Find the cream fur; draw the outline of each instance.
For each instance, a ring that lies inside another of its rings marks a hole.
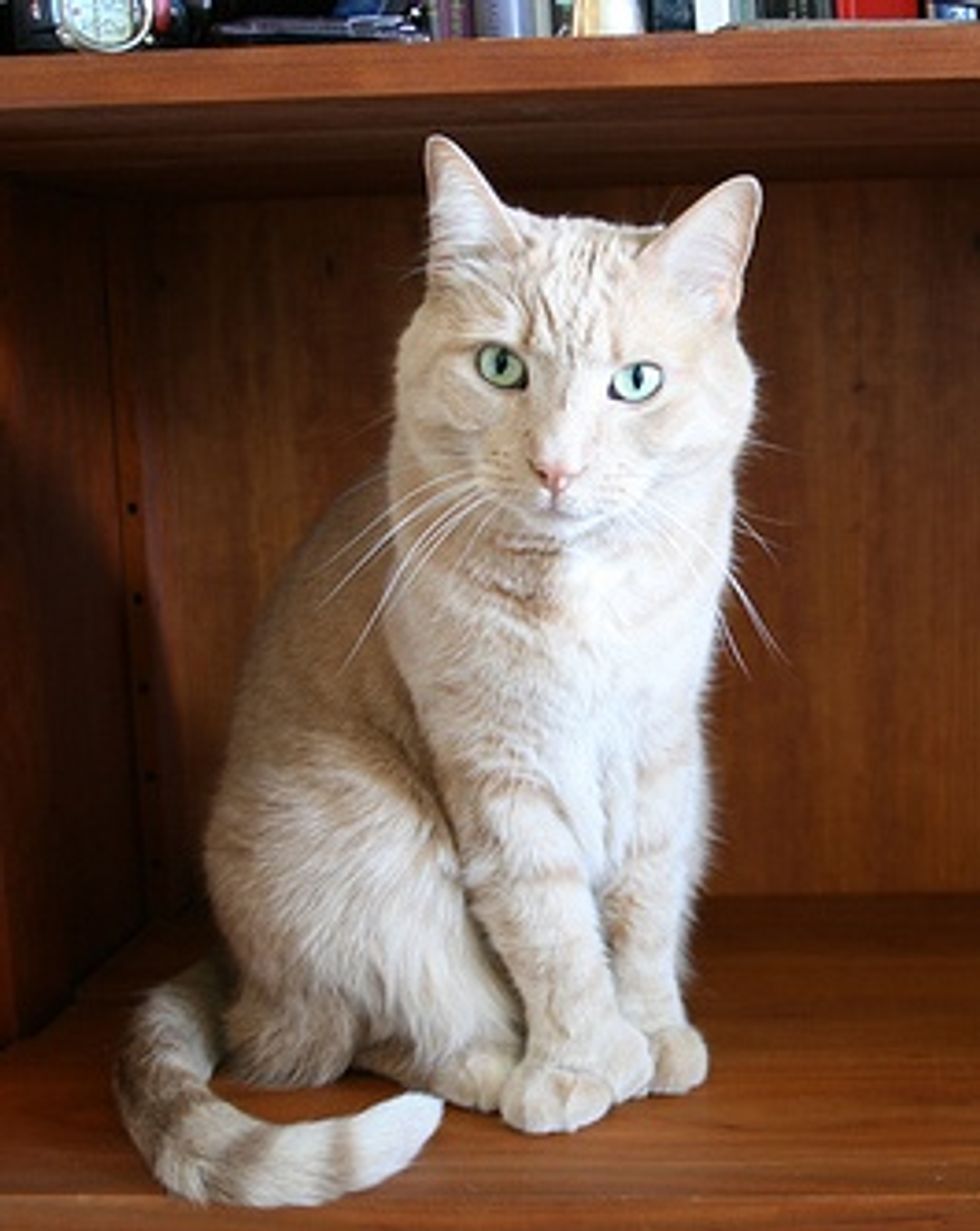
[[[439,137],[427,145],[431,230],[427,294],[400,342],[396,379],[397,412],[385,487],[368,485],[341,503],[299,553],[262,621],[242,680],[225,769],[205,840],[210,897],[235,965],[221,1042],[213,1029],[223,996],[204,976],[158,990],[140,1010],[116,1080],[127,1125],[162,1182],[188,1197],[258,1204],[316,1202],[402,1167],[439,1122],[437,1101],[382,1104],[337,1145],[331,1120],[296,1135],[239,1117],[207,1091],[207,1078],[223,1050],[246,1078],[267,1083],[329,1082],[354,1062],[456,1103],[495,1111],[526,1132],[575,1131],[627,1098],[686,1091],[705,1079],[708,1054],[680,998],[685,922],[705,860],[709,806],[699,718],[729,563],[734,466],[752,419],[754,380],[734,323],[762,194],[750,177],[722,184],[667,229],[620,227],[590,219],[542,218],[503,205],[465,154]],[[609,395],[613,373],[641,361],[660,365],[663,387],[638,405]],[[526,387],[499,388],[477,370],[476,353],[487,344],[505,347],[525,364]]]

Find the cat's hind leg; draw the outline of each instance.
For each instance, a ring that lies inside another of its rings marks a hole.
[[[363,1049],[356,1058],[357,1066],[393,1079],[410,1088],[423,1089],[458,1106],[486,1112],[498,1111],[503,1088],[521,1058],[522,1046],[515,1032],[511,1038],[495,1042],[477,1041],[435,1061],[423,1056],[413,1044],[396,1041],[380,1043]]]
[[[229,1068],[236,1076],[254,1084],[273,1087],[317,1086],[333,1082],[350,1066],[359,1036],[357,1017],[341,994],[320,990],[315,997],[280,988],[273,997],[253,983],[240,987],[226,1012],[224,1024]]]
[[[518,1003],[469,912],[461,889],[454,876],[430,885],[430,909],[419,912],[414,922],[412,963],[399,963],[399,974],[387,986],[388,1021],[395,1033],[365,1041],[355,1059],[355,1065],[392,1078],[413,1089],[424,1089],[454,1104],[483,1111],[498,1111],[503,1087],[524,1054],[524,1029]]]
[[[253,766],[219,802],[209,834],[208,857],[211,896],[242,982],[226,1018],[226,1034],[234,1068],[254,1081],[277,1084],[322,1083],[333,1079],[353,1063],[467,1106],[496,1108],[501,1086],[524,1050],[519,1002],[468,909],[453,841],[436,799],[383,747],[362,742],[335,748],[287,777]],[[259,823],[269,828],[260,844],[253,835]]]

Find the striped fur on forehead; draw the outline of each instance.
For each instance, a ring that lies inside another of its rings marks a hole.
[[[443,259],[435,294],[449,290],[460,311],[461,330],[481,339],[495,327],[501,332],[500,340],[533,351],[550,354],[571,366],[589,355],[606,361],[616,350],[616,334],[625,302],[638,284],[637,257],[662,227],[643,228],[578,217],[543,218],[512,207],[508,212],[521,241],[519,247],[506,249],[495,245],[460,252],[455,263]]]
[[[616,335],[625,290],[637,280],[635,261],[644,241],[634,228],[622,228],[589,219],[557,218],[536,229],[521,265],[521,285],[527,310],[527,343],[531,349],[553,354],[571,364],[589,355],[603,360],[616,352]]]

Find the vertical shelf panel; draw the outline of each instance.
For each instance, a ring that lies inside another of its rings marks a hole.
[[[129,718],[119,562],[119,524],[101,258],[101,227],[98,208],[46,194],[6,190],[0,184],[0,414],[4,439],[0,483],[3,543],[0,559],[0,705],[3,799],[0,808],[0,875],[3,879],[0,953],[8,991],[0,997],[6,1029],[27,1030],[63,1002],[79,977],[131,935],[143,917],[139,849],[131,779]]]
[[[420,199],[371,198],[343,201],[187,203],[134,213],[121,206],[113,212],[110,284],[118,406],[139,458],[143,484],[149,689],[144,701],[152,712],[140,753],[155,799],[145,811],[156,900],[172,909],[195,890],[200,833],[223,752],[236,677],[253,621],[286,558],[326,504],[379,462],[387,435],[395,338],[418,296]]]
[[[980,419],[976,413],[980,365],[980,180],[920,180],[773,186],[746,305],[747,338],[762,370],[760,444],[745,471],[749,518],[776,546],[773,561],[748,539],[740,539],[746,583],[786,653],[785,664],[766,655],[746,618],[732,613],[751,675],[728,669],[719,690],[716,727],[722,762],[723,852],[717,885],[744,892],[976,891],[980,886],[980,768],[975,745],[980,716]]]

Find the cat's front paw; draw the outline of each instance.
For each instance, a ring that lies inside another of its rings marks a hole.
[[[623,1019],[610,1021],[604,1029],[597,1030],[582,1047],[567,1047],[544,1059],[528,1055],[514,1072],[502,1091],[501,1112],[505,1120],[514,1127],[533,1133],[570,1132],[601,1119],[613,1105],[646,1094],[652,1078],[651,1052],[645,1036]]]
[[[709,1059],[707,1047],[699,1031],[687,1023],[662,1028],[649,1035],[649,1046],[653,1067],[653,1074],[649,1089],[653,1095],[678,1095],[686,1093],[704,1083],[708,1073]]]
[[[525,1132],[538,1134],[574,1131],[603,1117],[613,1104],[613,1091],[607,1082],[591,1074],[557,1066],[539,1064],[525,1060],[514,1072],[504,1087],[500,1109],[505,1122]]]

